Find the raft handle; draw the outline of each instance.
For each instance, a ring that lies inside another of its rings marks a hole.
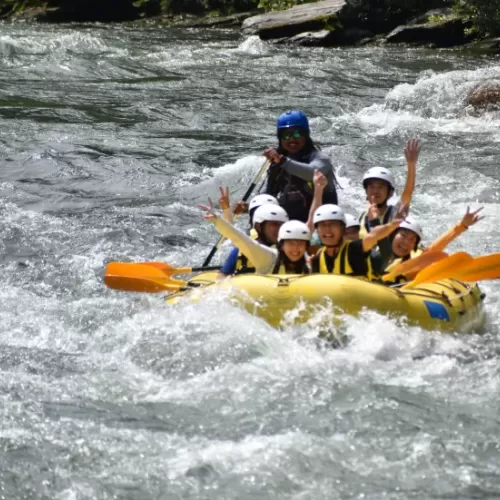
[[[277,285],[279,287],[286,287],[290,286],[289,279],[287,278],[279,278]]]
[[[481,293],[479,297],[482,302],[485,298],[486,296],[486,293],[482,292],[484,293]]]

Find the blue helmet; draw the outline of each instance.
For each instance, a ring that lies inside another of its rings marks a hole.
[[[277,121],[277,130],[284,129],[295,127],[300,127],[308,131],[310,131],[308,119],[306,115],[302,111],[294,110],[290,110],[281,114]]]

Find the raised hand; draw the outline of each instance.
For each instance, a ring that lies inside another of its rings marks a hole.
[[[405,157],[408,164],[416,165],[419,155],[421,148],[421,141],[417,138],[413,138],[408,140],[405,146],[404,151]]]
[[[403,219],[403,220],[408,216],[410,208],[409,204],[398,203],[397,210],[395,214],[394,219]]]
[[[470,212],[470,208],[468,205],[466,213],[462,219],[461,224],[466,228],[468,228],[484,218],[484,216],[478,216],[478,213],[485,207],[481,207],[474,212]]]
[[[376,197],[372,196],[369,201],[370,203],[369,207],[367,211],[367,217],[369,221],[376,220],[374,219],[379,219],[382,215],[382,209],[378,207],[376,203],[375,202],[375,198]]]
[[[209,196],[208,198],[208,205],[199,204],[197,207],[206,212],[203,216],[206,220],[208,220],[212,221],[218,218],[214,211],[214,205],[212,200]]]
[[[317,189],[322,190],[324,190],[328,184],[328,180],[326,176],[320,171],[317,168],[314,173],[313,182],[315,190]]]
[[[220,194],[219,201],[219,205],[222,210],[226,210],[230,208],[230,202],[229,187],[223,188],[224,187],[219,187]]]
[[[244,201],[237,201],[233,207],[233,211],[234,215],[239,215],[244,213],[248,213],[249,209],[249,203]]]

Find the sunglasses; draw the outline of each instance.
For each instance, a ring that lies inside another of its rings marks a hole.
[[[280,135],[280,136],[282,140],[288,140],[292,138],[298,139],[304,136],[305,135],[304,132],[303,132],[299,130],[295,130],[292,132],[293,131],[283,132]]]

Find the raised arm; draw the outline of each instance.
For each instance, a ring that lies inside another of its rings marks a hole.
[[[311,206],[307,223],[309,229],[313,234],[314,230],[313,217],[315,212],[318,207],[322,205],[323,196],[323,192],[328,182],[327,178],[319,170],[315,170],[313,181],[314,187],[314,194]]]
[[[234,220],[230,205],[229,187],[223,188],[219,186],[220,196],[219,201],[219,205],[223,212],[223,217],[228,223],[233,224]]]
[[[409,140],[406,144],[404,151],[407,164],[407,175],[405,187],[400,198],[400,202],[403,206],[407,206],[410,204],[415,187],[416,167],[421,147],[421,144],[418,138],[414,138]]]
[[[471,226],[475,224],[483,218],[477,214],[484,208],[482,207],[471,213],[468,205],[466,213],[460,222],[437,238],[426,250],[427,252],[432,251],[442,251],[455,239],[464,232]]]
[[[362,242],[363,250],[365,253],[370,251],[377,243],[380,240],[387,237],[394,231],[395,231],[404,219],[397,218],[384,225],[381,225],[374,228],[363,238]]]
[[[260,244],[238,229],[226,221],[218,217],[213,210],[213,205],[209,198],[209,206],[199,205],[200,208],[206,212],[204,218],[215,225],[218,232],[230,240],[255,266],[257,273],[264,274],[271,272],[277,259],[278,251]]]

